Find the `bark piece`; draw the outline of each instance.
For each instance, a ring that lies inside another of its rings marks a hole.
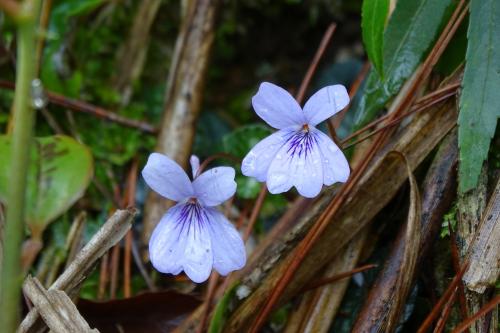
[[[167,83],[166,102],[163,118],[160,129],[156,151],[166,155],[177,162],[182,166],[186,166],[190,154],[194,136],[196,122],[201,108],[205,78],[214,38],[214,32],[215,18],[218,0],[193,0],[189,2],[184,23],[177,39],[174,55]],[[169,206],[167,200],[155,193],[150,191],[145,205],[143,239],[146,244],[154,228]]]
[[[478,293],[484,293],[486,289],[494,286],[498,278],[500,271],[500,178],[483,215],[483,218],[478,230],[470,252],[470,263],[468,269],[464,275],[463,280],[468,288]]]
[[[46,290],[36,278],[28,276],[23,286],[23,290],[25,294],[32,302],[51,331],[55,333],[98,333],[98,329],[92,329],[78,311],[75,305],[64,291],[56,290]]]
[[[488,184],[487,167],[485,164],[479,178],[476,188],[458,196],[457,210],[458,214],[457,223],[457,243],[460,253],[462,262],[469,254],[479,229],[480,222],[485,214],[487,202],[487,190]],[[470,328],[470,333],[496,333],[498,322],[498,311],[496,308],[491,314],[478,319]],[[465,287],[465,292],[468,314],[468,316],[472,316],[488,303],[490,297],[489,293],[480,294]]]

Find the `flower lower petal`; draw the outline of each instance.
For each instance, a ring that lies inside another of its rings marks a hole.
[[[210,216],[209,232],[210,232],[212,241],[213,263],[214,267],[223,277],[233,271],[243,268],[246,263],[246,253],[243,241],[240,235],[236,229],[221,212],[214,208],[207,208],[207,211]]]
[[[266,181],[269,167],[277,152],[284,144],[292,131],[289,129],[282,129],[268,136],[254,146],[243,159],[241,167],[243,175],[256,178],[259,181]]]
[[[316,138],[313,132],[309,132],[297,131],[295,135],[289,138],[285,145],[279,150],[269,168],[267,179],[267,185],[270,192],[274,194],[288,191],[294,185],[301,196],[311,198],[317,196],[321,190],[323,182],[323,174],[321,160],[321,156]]]
[[[210,275],[213,263],[212,245],[208,224],[212,222],[208,222],[208,216],[205,215],[204,221],[191,221],[187,236],[187,240],[184,254],[183,267],[186,274],[193,282],[200,283],[206,281]],[[202,214],[205,214],[203,207],[202,210]]]
[[[333,142],[331,138],[319,130],[315,130],[316,136],[318,139],[318,143],[321,153],[323,169],[324,185],[331,185],[337,182],[346,182],[350,174],[350,166],[345,156],[338,146]]]
[[[163,273],[178,274],[183,270],[190,279],[196,283],[200,283],[208,279],[211,271],[213,262],[212,245],[211,239],[208,227],[209,222],[209,217],[204,208],[198,204],[188,203],[181,203],[171,208],[164,216],[153,232],[149,245],[150,258],[153,265],[157,270]]]
[[[153,231],[149,244],[149,254],[152,265],[159,271],[163,273],[178,274],[182,271],[182,264],[187,238],[182,225],[178,222],[180,218],[182,209],[185,204],[178,204],[167,211]]]

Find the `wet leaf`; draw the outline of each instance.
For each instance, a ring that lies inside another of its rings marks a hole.
[[[93,174],[93,161],[92,156],[88,148],[69,137],[63,136],[52,136],[50,137],[36,138],[32,146],[27,188],[26,191],[27,209],[25,217],[34,237],[39,237],[47,225],[64,212],[82,196],[90,181]],[[7,181],[11,172],[8,158],[11,154],[11,138],[7,136],[0,136],[0,155],[3,156],[5,162],[0,164],[0,200],[5,202],[7,190]]]
[[[375,71],[371,72],[365,88],[365,93],[356,111],[355,130],[368,123],[385,104],[397,93],[404,83],[414,72],[429,50],[438,33],[448,9],[454,1],[450,0],[437,1],[431,0],[399,0],[386,28],[383,40],[383,65],[382,74],[377,78]]]
[[[378,73],[381,74],[382,70],[383,35],[386,21],[389,9],[389,0],[364,0],[362,7],[362,33],[363,39],[368,56]]]
[[[182,294],[172,291],[163,291],[165,292],[147,293],[141,294],[130,298],[100,302],[96,302],[80,299],[77,305],[80,312],[87,321],[91,327],[96,328],[102,333],[107,333],[124,332],[131,333],[138,332],[159,333],[170,332],[179,325],[182,320],[201,303],[198,299],[193,296]]]
[[[458,122],[459,126],[459,143],[460,153],[459,176],[459,188],[461,192],[466,192],[476,186],[483,162],[487,156],[491,140],[495,132],[497,120],[500,116],[500,96],[498,92],[500,88],[500,47],[497,43],[500,39],[500,3],[496,0],[472,0],[470,7],[470,20],[468,32],[468,43],[463,81],[463,88],[460,100],[460,110]]]
[[[257,124],[252,124],[250,125],[243,126],[228,134],[223,137],[223,142],[225,151],[237,157],[242,158],[260,141],[272,133],[271,129],[263,125]]]

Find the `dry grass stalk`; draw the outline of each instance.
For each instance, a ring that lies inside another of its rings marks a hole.
[[[79,287],[88,275],[99,259],[113,246],[120,241],[131,227],[133,218],[137,213],[136,208],[131,208],[124,210],[117,210],[106,222],[83,249],[78,254],[69,266],[57,279],[48,290],[62,290],[71,297],[78,291]],[[40,318],[37,309],[32,309],[24,319],[18,329],[18,333],[31,332],[42,332],[45,326],[40,322]]]
[[[40,314],[44,321],[52,332],[57,333],[98,333],[98,329],[92,329],[78,311],[75,305],[64,291],[56,290],[46,290],[36,278],[28,276],[23,286],[23,290],[25,294],[31,301]]]

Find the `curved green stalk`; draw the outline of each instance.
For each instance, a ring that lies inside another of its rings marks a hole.
[[[0,332],[15,332],[19,319],[19,307],[21,284],[23,279],[20,262],[21,245],[24,231],[25,191],[27,179],[27,174],[34,123],[34,111],[31,106],[31,83],[34,78],[35,53],[35,32],[37,16],[39,5],[39,0],[29,0],[23,2],[19,15],[16,19],[18,27],[18,49],[16,83],[12,122],[12,153],[10,157],[11,165],[10,180],[8,188],[5,231],[4,236],[4,252],[5,256],[1,273],[0,306]]]

